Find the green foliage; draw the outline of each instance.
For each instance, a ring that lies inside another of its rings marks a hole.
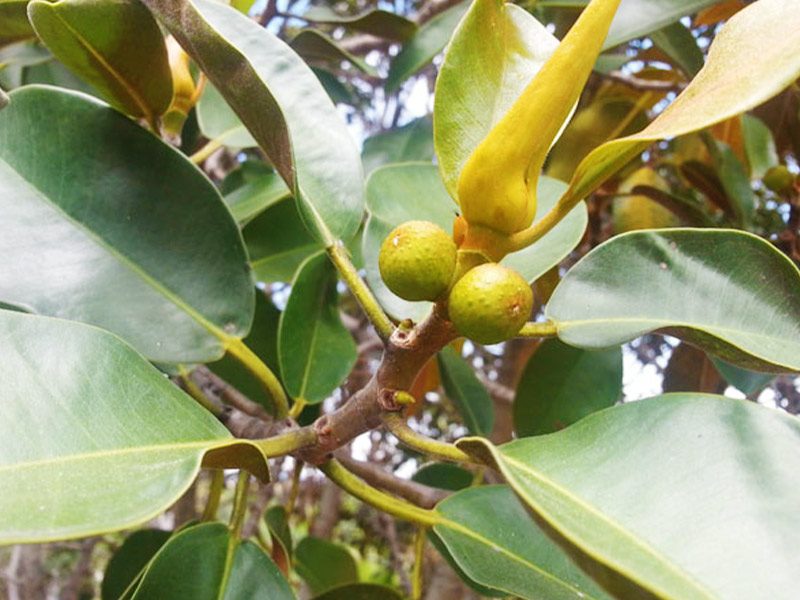
[[[0,87],[0,170],[0,546],[86,538],[68,546],[45,545],[38,570],[24,548],[0,553],[3,591],[24,599],[27,587],[59,597],[368,600],[426,597],[446,580],[450,596],[545,598],[793,598],[796,587],[800,492],[800,401],[800,188],[798,172],[800,12],[787,0],[718,3],[711,0],[622,0],[591,0],[395,2],[389,10],[351,4],[198,0],[0,0]],[[403,255],[402,236],[414,230],[415,252]],[[688,390],[631,402],[657,393],[662,388]]]
[[[797,419],[750,403],[709,395],[673,394],[606,409],[555,435],[527,438],[496,448],[480,440],[465,440],[458,445],[495,463],[522,500],[552,528],[548,530],[594,575],[606,578],[612,592],[625,596],[636,590],[669,597],[715,598],[791,597],[794,557],[784,552],[785,534],[798,528],[798,516],[794,508],[798,499],[797,465],[784,458],[798,455],[800,428]],[[762,569],[751,560],[754,553],[776,558],[769,571]],[[687,523],[693,523],[690,543],[678,531],[686,532]],[[725,548],[724,561],[710,548]],[[748,523],[732,530],[730,522]],[[737,451],[746,442],[747,452]]]

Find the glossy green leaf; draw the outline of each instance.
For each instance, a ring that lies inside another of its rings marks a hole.
[[[156,22],[144,6],[136,0],[59,0],[55,2],[32,0],[27,8],[30,20],[38,36],[60,61],[98,90],[104,99],[117,109],[135,117],[143,117],[153,124],[169,108],[173,93],[172,78],[163,36]]]
[[[366,174],[385,164],[415,161],[432,161],[434,154],[432,131],[432,120],[428,117],[421,117],[401,127],[380,133],[370,137],[364,141],[362,153],[362,160]]]
[[[318,79],[304,61],[284,43],[257,23],[233,9],[213,0],[143,0],[197,62],[249,130],[293,192],[305,224],[316,238],[326,245],[330,245],[340,238],[346,241],[356,233],[362,220],[363,206],[363,177],[358,150],[346,126]],[[236,69],[236,77],[231,79],[231,69]]]
[[[454,403],[468,430],[474,434],[487,436],[491,433],[494,423],[494,405],[492,400],[482,383],[478,379],[473,369],[456,350],[448,346],[437,355],[440,376],[447,397]]]
[[[473,483],[474,475],[469,471],[456,465],[449,463],[431,463],[421,467],[412,477],[412,480],[422,484],[441,489],[456,491],[469,487]]]
[[[321,402],[338,387],[351,370],[357,358],[356,346],[352,337],[341,321],[339,314],[336,272],[323,252],[309,257],[300,267],[292,285],[292,290],[281,318],[279,329],[279,359],[283,380],[290,395],[294,398],[313,403]]]
[[[259,176],[251,181],[247,181],[241,186],[224,196],[225,202],[228,206],[234,218],[240,226],[244,226],[253,219],[266,210],[280,201],[291,197],[288,189],[283,181],[277,173],[271,172]]]
[[[435,166],[422,163],[407,163],[396,165],[388,165],[373,172],[367,183],[369,216],[363,239],[363,249],[367,281],[381,303],[390,314],[399,318],[421,319],[429,310],[429,303],[409,303],[391,293],[380,278],[377,259],[381,243],[394,227],[406,221],[418,219],[431,221],[450,232],[457,209],[444,187]],[[506,256],[502,262],[521,273],[530,283],[559,262],[578,244],[586,227],[587,217],[585,205],[580,203],[572,212],[538,242],[521,251]],[[562,182],[542,176],[538,183],[537,219],[543,216],[554,204],[565,188]]]
[[[238,540],[223,523],[203,523],[176,533],[157,554],[145,572],[142,580],[133,596],[133,600],[151,600],[189,598],[193,600],[242,600],[256,598],[268,598],[272,600],[294,600],[294,594],[278,569],[265,553],[254,542]]]
[[[800,273],[792,261],[763,239],[736,230],[684,229],[638,231],[615,237],[593,250],[569,271],[556,289],[544,313],[557,324],[559,338],[572,345],[589,348],[601,348],[620,344],[652,331],[674,335],[737,365],[774,372],[800,370]]]
[[[238,148],[247,148],[259,145],[234,112],[228,105],[223,97],[213,84],[207,83],[196,107],[197,118],[200,129],[204,136],[223,145]]]
[[[558,41],[544,26],[522,8],[496,0],[481,0],[474,2],[455,32],[449,45],[437,79],[434,112],[434,140],[442,178],[451,196],[457,198],[457,182],[465,163],[475,149],[501,119],[557,47]]]
[[[618,597],[640,597],[644,591],[662,598],[793,599],[800,560],[791,549],[800,542],[800,516],[796,509],[800,499],[800,423],[795,417],[748,402],[703,394],[672,394],[603,410],[556,434],[526,438],[495,448],[483,439],[460,440],[459,446],[495,464],[519,496],[567,549],[581,560],[582,567],[607,578],[607,584]]]
[[[378,73],[375,68],[368,65],[365,61],[349,52],[329,36],[315,29],[303,29],[290,42],[291,48],[307,61],[319,61],[330,62],[336,67],[343,61],[347,62],[360,71],[370,76],[377,77]]]
[[[526,365],[517,388],[513,406],[514,429],[519,437],[550,433],[563,428],[598,410],[611,406],[621,397],[623,369],[622,354],[620,347],[597,351],[584,350],[567,345],[556,339],[544,341],[536,350]]]
[[[312,7],[302,14],[302,18],[307,21],[344,26],[348,28],[392,40],[402,42],[412,37],[417,30],[416,23],[400,15],[385,10],[375,9],[356,15],[342,15],[327,6],[321,5]]]
[[[396,591],[388,587],[370,583],[357,583],[338,587],[330,590],[318,596],[315,596],[313,600],[402,600],[405,598]]]
[[[203,362],[220,358],[228,341],[246,334],[251,324],[254,296],[245,249],[236,225],[212,183],[181,154],[111,108],[82,94],[41,87],[27,87],[13,92],[11,105],[0,113],[0,250],[5,259],[0,264],[0,299],[48,315],[88,322],[115,332],[152,360],[167,363]],[[71,118],[51,119],[50,115],[67,115]]]
[[[35,33],[29,22],[27,14],[27,5],[29,0],[0,0],[0,46],[35,37]]]
[[[746,155],[749,163],[751,179],[761,179],[771,167],[778,165],[779,160],[775,142],[770,130],[759,118],[745,113],[742,117],[742,130]]]
[[[764,388],[775,378],[774,374],[761,373],[738,367],[720,359],[711,357],[711,360],[718,371],[729,384],[733,386],[746,395],[754,394],[760,391]]]
[[[311,255],[320,250],[319,244],[307,231],[299,217],[294,200],[289,198],[272,206],[250,222],[244,229],[243,233],[250,257],[252,267],[257,280],[266,283],[291,281],[301,263]]]
[[[462,1],[435,16],[422,26],[416,33],[404,46],[391,63],[385,87],[388,93],[394,91],[409,78],[431,62],[435,56],[443,50],[450,39],[456,27],[469,6],[468,2]]]
[[[171,532],[157,529],[144,529],[132,533],[115,552],[107,564],[102,583],[101,596],[103,600],[119,600],[139,576],[152,558],[170,537]]]
[[[675,101],[643,130],[637,134],[605,143],[589,154],[578,166],[567,193],[569,198],[584,198],[609,177],[656,140],[674,137],[702,129],[758,106],[788,86],[800,76],[800,54],[795,49],[800,46],[800,11],[783,0],[760,0],[749,5],[731,18],[716,36],[709,52],[705,66]],[[635,13],[631,20],[644,19],[641,14]],[[653,2],[653,7],[659,10],[658,2]]]
[[[679,22],[675,22],[654,32],[650,36],[654,44],[670,57],[679,68],[689,77],[694,77],[704,65],[704,55],[690,29]]]
[[[206,452],[217,449],[253,454],[256,450],[246,442],[235,442],[225,427],[116,336],[88,325],[16,312],[0,311],[0,378],[4,383],[0,395],[0,530],[0,545],[88,536],[133,526],[151,519],[178,499],[194,480]],[[263,460],[258,475],[268,478]]]
[[[306,582],[314,594],[321,594],[338,587],[357,582],[359,578],[356,562],[348,550],[344,547],[324,539],[312,537],[306,537],[299,542],[295,550],[295,568],[297,572]]]
[[[609,598],[534,522],[507,486],[481,486],[464,490],[449,497],[438,504],[435,510],[447,520],[433,527],[433,532],[444,545],[457,567],[472,581],[490,589],[526,599],[537,600],[544,598],[549,600],[582,598],[605,599]]]
[[[281,313],[275,306],[269,297],[262,290],[257,290],[253,323],[250,332],[243,342],[276,374],[279,367],[277,346],[279,321]],[[262,382],[251,373],[238,359],[226,354],[223,358],[207,365],[211,370],[246,396],[262,405],[273,415],[276,411],[272,397],[267,392]]]

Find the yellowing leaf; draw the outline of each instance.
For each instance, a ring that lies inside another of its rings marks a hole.
[[[637,134],[607,143],[594,150],[579,166],[565,197],[572,200],[585,197],[622,166],[656,140],[678,136],[705,128],[748,110],[764,102],[788,86],[800,76],[800,12],[795,4],[782,0],[760,0],[738,13],[723,27],[712,46],[705,66],[698,75],[671,105],[645,129]]]

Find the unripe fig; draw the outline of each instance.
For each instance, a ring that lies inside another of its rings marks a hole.
[[[379,255],[379,267],[382,279],[390,290],[401,298],[412,301],[435,300],[447,290],[451,281],[456,265],[457,248],[451,237],[436,224],[425,221],[409,221],[395,228],[387,237],[382,244]]]
[[[495,263],[486,263],[471,269],[453,286],[449,298],[449,317],[459,333],[481,344],[493,344],[509,339],[517,333],[527,320],[531,312],[533,301],[533,293],[527,282],[515,271]]]
[[[763,184],[772,191],[778,193],[786,191],[794,184],[795,176],[783,165],[778,165],[769,169],[763,177]]]
[[[663,228],[680,226],[680,221],[676,215],[653,199],[643,195],[634,195],[623,197],[615,198],[612,209],[613,217],[614,232],[618,234],[634,230]],[[665,180],[649,167],[642,167],[629,176],[620,186],[620,192],[629,194],[637,185],[645,185],[664,191],[669,191],[669,186]]]

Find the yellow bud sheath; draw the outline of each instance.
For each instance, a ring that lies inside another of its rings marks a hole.
[[[179,133],[182,126],[198,97],[197,88],[190,70],[190,58],[173,37],[169,36],[166,41],[169,62],[171,70],[173,85],[173,98],[170,106],[165,114],[164,119],[165,128],[172,133]]]
[[[530,226],[536,211],[536,184],[549,148],[580,95],[600,51],[620,0],[593,0],[588,6],[548,60],[508,111],[469,157],[458,180],[458,200],[464,217],[469,224],[488,228],[504,234],[512,234]]]

